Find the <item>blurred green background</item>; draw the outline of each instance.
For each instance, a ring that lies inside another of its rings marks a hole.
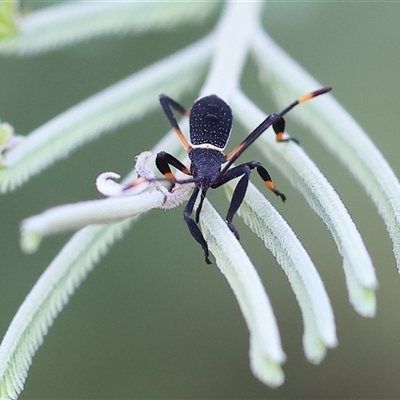
[[[340,258],[330,235],[323,224],[310,210],[305,201],[275,169],[266,163],[277,185],[289,198],[285,205],[264,189],[266,195],[288,221],[305,245],[321,274],[335,311],[340,346],[329,352],[321,365],[315,366],[306,361],[302,347],[302,324],[300,312],[285,276],[271,255],[237,218],[243,244],[263,279],[275,310],[287,359],[284,368],[287,382],[278,389],[269,389],[251,375],[248,358],[248,332],[231,290],[215,266],[206,266],[200,248],[190,236],[182,219],[182,207],[168,212],[156,210],[143,217],[97,266],[58,317],[34,359],[21,399],[179,398],[248,398],[299,399],[322,398],[400,398],[400,282],[387,232],[375,208],[360,186],[332,156],[288,118],[288,128],[338,191],[360,230],[375,265],[380,284],[376,319],[365,319],[355,313],[348,301]],[[279,44],[323,84],[333,86],[334,95],[365,129],[398,175],[400,170],[398,151],[400,144],[399,127],[400,3],[323,2],[319,3],[270,3],[263,19],[266,29]],[[61,112],[111,84],[198,39],[214,25],[216,18],[201,25],[184,27],[168,32],[98,39],[42,55],[26,58],[0,57],[0,118],[14,125],[18,133],[26,134]],[[138,123],[126,126],[78,150],[14,192],[1,197],[0,284],[0,332],[4,333],[22,301],[42,272],[71,234],[48,238],[35,255],[22,255],[19,246],[19,224],[21,220],[55,205],[100,197],[93,183],[99,173],[109,170],[124,174],[131,169],[135,155],[152,147],[169,127],[161,110]],[[246,93],[267,112],[275,111],[265,93],[259,93],[255,67],[249,62],[243,83]],[[223,214],[228,204],[221,189],[209,197]],[[237,125],[231,140],[232,148],[246,133]],[[198,94],[194,92],[179,101],[189,106]],[[242,159],[260,158],[253,148]],[[33,9],[45,4],[26,2]]]

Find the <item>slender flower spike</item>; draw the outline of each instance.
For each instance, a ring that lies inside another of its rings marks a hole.
[[[120,196],[123,192],[121,185],[116,182],[121,176],[119,174],[112,172],[106,172],[101,174],[100,174],[96,180],[96,186],[98,191],[105,196],[113,197],[114,196]]]
[[[115,181],[121,178],[119,174],[112,172],[107,172],[100,174],[96,180],[96,186],[98,191],[105,196],[110,197],[135,195],[142,192],[150,185],[150,181],[155,179],[155,173],[145,165],[152,156],[152,152],[144,152],[136,157],[135,173],[141,177],[135,180],[135,185],[132,184],[128,191],[126,185],[119,184]],[[163,186],[158,185],[159,189],[162,190]],[[164,193],[167,193],[164,189]]]
[[[26,219],[21,223],[21,248],[28,253],[32,253],[36,251],[43,237],[50,235],[83,227],[92,224],[107,224],[135,217],[154,208],[171,209],[182,203],[186,199],[191,187],[187,185],[180,185],[171,192],[158,182],[150,183],[148,182],[155,177],[154,172],[145,164],[152,155],[151,152],[144,152],[137,157],[136,172],[140,177],[135,180],[136,186],[128,190],[124,190],[125,186],[112,180],[120,176],[112,172],[102,173],[96,180],[98,191],[111,198],[100,200],[88,201],[60,206],[49,209],[42,213]],[[151,185],[154,189],[144,192],[146,188]]]

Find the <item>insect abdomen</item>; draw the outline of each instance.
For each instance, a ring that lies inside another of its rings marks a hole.
[[[222,150],[226,147],[231,131],[233,118],[231,109],[227,103],[215,95],[211,95],[199,99],[194,104],[190,112],[190,140],[193,146],[209,144],[217,148]]]

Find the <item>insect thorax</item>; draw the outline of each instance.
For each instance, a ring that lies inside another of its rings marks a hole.
[[[221,165],[224,161],[225,157],[221,151],[212,149],[200,148],[193,148],[188,154],[189,158],[191,161],[191,167],[190,167],[193,177],[207,178],[211,183],[216,178],[221,170]]]

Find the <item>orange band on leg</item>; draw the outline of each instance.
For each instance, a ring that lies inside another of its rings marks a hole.
[[[297,100],[299,104],[300,103],[301,103],[309,100],[313,98],[314,97],[314,93],[309,93],[301,97]]]
[[[175,178],[172,172],[166,172],[164,175],[166,179],[168,179],[170,181],[174,182],[175,180]]]
[[[281,142],[283,140],[284,132],[280,132],[276,133],[276,141]]]
[[[275,191],[275,186],[273,182],[271,181],[265,181],[265,183],[270,190]]]

